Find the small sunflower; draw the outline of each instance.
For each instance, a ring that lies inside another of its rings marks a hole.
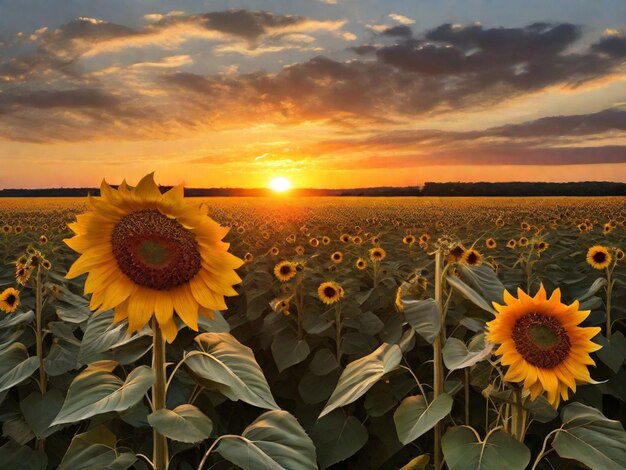
[[[295,263],[287,261],[280,261],[274,268],[274,273],[277,279],[282,282],[286,282],[292,279],[297,273],[296,267]]]
[[[323,236],[322,239],[322,244],[324,245],[326,245],[330,244],[331,240],[330,237],[326,236]]]
[[[470,266],[479,266],[482,262],[482,255],[477,251],[473,249],[468,249],[470,250],[466,250],[462,257],[462,262]]]
[[[459,244],[458,244],[452,248],[449,252],[447,257],[449,262],[456,262],[461,260],[462,259],[465,252],[466,251],[463,245]]]
[[[312,238],[309,240],[309,244],[310,246],[315,248],[316,247],[319,245],[319,240],[316,238]]]
[[[595,269],[600,270],[607,268],[611,264],[612,257],[607,248],[600,245],[596,245],[589,248],[586,257],[587,263]]]
[[[375,236],[371,238],[371,243],[374,245],[378,245],[380,242],[380,237],[376,236]]]
[[[493,238],[488,238],[485,242],[485,246],[490,249],[493,249],[497,247],[497,243],[495,239]]]
[[[249,252],[247,252],[244,256],[244,261],[247,263],[249,263],[253,261],[254,260],[254,256]]]
[[[279,248],[274,246],[270,250],[270,254],[273,256],[277,256],[280,252]]]
[[[413,245],[416,241],[416,237],[410,234],[405,236],[404,236],[402,241],[403,241],[404,244],[409,245]]]
[[[303,255],[305,251],[304,247],[300,245],[295,248],[296,255]]]
[[[423,244],[428,243],[431,238],[430,234],[427,233],[423,233],[420,237],[420,242],[425,243]]]
[[[333,263],[337,264],[341,263],[343,259],[343,255],[341,252],[337,251],[332,253],[330,258]]]
[[[352,238],[352,243],[358,245],[362,244],[363,243],[363,239],[359,236],[358,235],[353,237]]]
[[[41,235],[39,238],[39,242],[42,244],[46,244],[48,241],[48,237],[45,235]]]
[[[578,300],[568,306],[562,303],[560,290],[556,289],[548,300],[543,284],[536,295],[532,298],[518,288],[518,298],[513,297],[508,291],[504,292],[505,305],[493,304],[498,313],[495,319],[487,323],[487,340],[500,345],[495,354],[502,356],[501,364],[508,367],[505,377],[507,381],[523,383],[523,389],[529,391],[532,401],[545,392],[550,403],[556,408],[561,399],[568,400],[569,388],[576,392],[576,385],[592,382],[587,366],[596,364],[588,354],[602,348],[590,340],[600,331],[600,327],[583,327],[577,326],[589,316],[590,311],[579,311]]]
[[[538,252],[542,252],[546,251],[549,247],[549,244],[546,242],[542,240],[535,243],[535,248],[536,248]]]
[[[507,247],[510,248],[516,248],[517,246],[517,240],[513,239],[510,239],[507,243]]]
[[[518,241],[519,246],[520,246],[524,247],[528,245],[529,241],[528,238],[524,237],[520,237],[520,238]]]
[[[367,261],[363,258],[358,258],[356,262],[356,266],[358,270],[364,270],[366,269],[368,265]]]
[[[348,233],[345,233],[340,236],[340,241],[343,243],[347,243],[349,242],[351,237],[350,236]]]
[[[2,228],[3,233],[7,234],[12,232],[13,230],[13,228],[9,225],[4,225]]]
[[[379,247],[376,247],[369,250],[369,256],[372,261],[379,261],[383,260],[386,256],[386,252],[383,248]]]
[[[343,288],[335,282],[329,281],[327,282],[323,282],[318,288],[318,296],[322,302],[328,305],[334,304],[342,298],[344,294]]]
[[[499,228],[503,227],[505,223],[503,219],[502,218],[498,218],[495,223],[498,228]]]
[[[0,310],[1,310],[8,314],[12,313],[16,310],[20,303],[20,292],[14,288],[10,287],[4,290],[0,295]]]
[[[625,254],[623,250],[618,248],[615,252],[615,257],[617,261],[621,261],[625,258]]]
[[[244,263],[228,251],[229,244],[222,241],[228,230],[207,216],[207,205],[188,204],[184,199],[184,190],[181,184],[162,195],[152,176],[148,174],[132,190],[124,181],[116,191],[103,181],[99,197],[88,197],[90,211],[77,217],[77,222],[69,225],[75,236],[64,242],[81,255],[72,266],[66,276],[71,279],[86,272],[85,293],[91,293],[90,309],[98,311],[115,309],[114,323],[128,318],[128,329],[130,333],[140,330],[155,317],[167,341],[171,343],[178,333],[174,313],[193,330],[198,330],[198,313],[212,318],[214,310],[226,310],[224,297],[238,295],[232,286],[242,281],[234,270]]]
[[[16,280],[20,285],[25,286],[30,278],[33,270],[31,267],[21,264],[16,264]]]

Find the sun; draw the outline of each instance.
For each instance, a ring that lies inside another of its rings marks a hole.
[[[276,177],[271,180],[269,184],[270,189],[276,192],[282,193],[288,191],[291,187],[291,182],[287,178],[283,177]]]

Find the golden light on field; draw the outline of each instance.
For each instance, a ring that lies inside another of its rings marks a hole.
[[[287,178],[283,177],[276,177],[271,180],[269,184],[269,188],[278,193],[283,193],[287,191],[292,188],[291,182]]]

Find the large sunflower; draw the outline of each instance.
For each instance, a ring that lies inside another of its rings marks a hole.
[[[589,315],[590,311],[578,311],[580,302],[576,301],[569,306],[562,303],[560,290],[556,289],[548,300],[543,284],[535,297],[531,297],[518,288],[518,298],[513,297],[508,291],[504,292],[505,305],[493,304],[497,311],[496,318],[487,324],[489,341],[500,345],[495,354],[502,356],[501,363],[508,367],[504,380],[523,383],[523,389],[529,391],[533,400],[546,391],[548,400],[556,409],[561,399],[568,400],[568,389],[576,390],[576,384],[588,383],[592,382],[587,366],[596,364],[588,354],[602,348],[590,340],[600,331],[600,327],[583,327],[577,326]]]
[[[234,270],[244,262],[228,252],[229,244],[221,241],[229,230],[207,216],[207,207],[184,202],[183,185],[178,185],[162,195],[150,173],[131,190],[124,181],[116,191],[104,181],[101,186],[101,197],[89,197],[89,212],[79,215],[76,222],[69,225],[75,236],[64,241],[81,255],[72,266],[65,277],[72,278],[84,273],[89,273],[85,285],[85,293],[92,293],[90,308],[99,312],[115,308],[115,323],[128,318],[128,330],[132,333],[144,327],[154,315],[167,341],[171,343],[177,335],[174,313],[193,330],[198,330],[198,314],[212,317],[214,310],[226,309],[224,297],[237,295],[232,286],[242,281]]]
[[[599,245],[594,246],[590,247],[587,253],[586,258],[587,263],[595,269],[600,270],[607,268],[610,264],[612,260],[611,255],[606,247]]]

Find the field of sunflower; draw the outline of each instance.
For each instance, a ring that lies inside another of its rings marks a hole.
[[[626,198],[437,199],[433,198],[183,198],[182,186],[161,194],[150,175],[134,186],[102,187],[101,197],[85,199],[0,199],[0,310],[0,419],[2,426],[0,468],[59,469],[327,469],[626,469],[626,336]]]

